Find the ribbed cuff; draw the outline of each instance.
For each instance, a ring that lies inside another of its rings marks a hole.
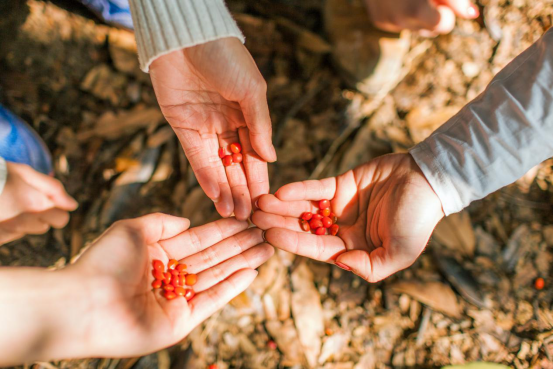
[[[411,149],[409,152],[422,171],[427,180],[440,200],[445,216],[459,212],[469,204],[464,204],[456,188],[451,181],[446,171],[436,159],[433,155],[431,150],[426,142],[422,141]]]
[[[1,156],[0,159],[0,196],[2,193],[7,180],[7,167],[6,162]]]
[[[130,0],[130,7],[135,28],[135,33],[141,70],[147,72],[152,61],[158,57],[176,50],[197,45],[225,37],[236,37],[244,43],[244,37],[222,0]]]

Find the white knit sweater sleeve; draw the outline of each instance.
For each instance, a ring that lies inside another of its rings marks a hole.
[[[482,198],[496,190],[513,182],[523,175],[534,166],[552,156],[553,142],[553,45],[552,27],[541,38],[498,73],[483,93],[467,105],[457,114],[425,140],[414,147],[410,152],[441,201],[445,215],[460,211],[471,202]]]
[[[158,57],[176,50],[193,46],[226,37],[236,37],[244,43],[244,37],[227,8],[223,0],[130,0],[130,5],[136,37],[140,66],[143,71],[147,73],[151,62]]]

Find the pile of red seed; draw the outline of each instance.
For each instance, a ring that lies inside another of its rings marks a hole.
[[[240,143],[231,143],[228,148],[231,154],[227,154],[226,149],[222,147],[219,148],[218,153],[219,156],[222,160],[224,166],[226,167],[231,165],[234,163],[242,163],[243,157],[241,153],[242,149]]]
[[[301,215],[300,220],[301,228],[305,231],[311,231],[317,235],[324,235],[327,233],[334,236],[338,233],[339,227],[336,223],[338,219],[336,215],[330,211],[330,200],[320,200],[318,204],[319,210],[317,214],[314,214],[310,212],[305,212]]]
[[[179,264],[177,260],[173,259],[169,259],[167,267],[167,270],[165,270],[163,262],[159,260],[153,260],[152,264],[153,268],[152,272],[155,279],[152,283],[152,287],[155,289],[163,288],[164,292],[164,296],[167,300],[171,300],[179,296],[183,296],[188,301],[194,297],[195,293],[191,287],[197,282],[197,274],[188,274],[186,271],[187,266],[184,264]]]

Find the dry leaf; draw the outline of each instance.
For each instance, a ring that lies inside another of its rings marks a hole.
[[[419,143],[429,136],[434,131],[458,112],[461,108],[461,106],[448,106],[441,109],[433,110],[433,111],[427,106],[423,107],[416,107],[407,114],[406,119],[406,123],[410,132],[410,134],[415,143]]]
[[[418,282],[399,281],[391,286],[390,290],[395,293],[404,293],[410,296],[433,309],[454,318],[461,318],[461,309],[457,301],[454,291],[446,284],[439,282],[428,282],[424,283]]]
[[[288,320],[282,323],[278,321],[267,321],[265,324],[267,330],[276,343],[280,351],[285,355],[281,362],[284,367],[289,366],[300,365],[304,363],[304,358],[301,345],[295,328],[292,320]]]
[[[437,226],[434,231],[432,237],[442,245],[457,252],[461,252],[465,256],[473,257],[476,243],[474,231],[472,227],[471,220],[467,211],[462,211],[462,212],[450,215],[442,220]]]

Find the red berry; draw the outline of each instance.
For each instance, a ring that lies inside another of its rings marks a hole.
[[[163,280],[165,277],[163,272],[159,270],[153,270],[152,272],[155,279],[159,280]]]
[[[233,159],[231,155],[226,155],[222,160],[225,167],[232,165],[233,161]]]
[[[321,220],[312,219],[309,224],[311,229],[316,229],[324,226]]]
[[[158,270],[163,272],[164,269],[164,265],[162,261],[155,259],[157,260],[153,260],[152,265],[154,270]]]
[[[333,224],[330,228],[330,234],[334,236],[337,235],[339,229],[339,225],[335,224]]]
[[[172,291],[167,291],[164,293],[164,297],[168,300],[171,300],[177,297],[177,295]]]
[[[304,212],[303,214],[302,212],[301,218],[306,221],[308,221],[312,219],[313,214],[310,212]]]
[[[330,204],[329,200],[320,200],[319,203],[319,209],[323,210],[324,209],[330,208]]]
[[[152,282],[152,288],[157,289],[161,288],[162,285],[162,281],[158,279],[157,279]]]
[[[191,289],[187,289],[184,295],[184,298],[188,301],[189,301],[195,296],[195,292]]]
[[[180,274],[178,278],[178,281],[180,286],[184,286],[185,284],[186,279],[186,275],[182,274]]]
[[[320,214],[313,214],[312,219],[313,220],[320,220],[324,217]]]
[[[326,231],[326,228],[322,227],[320,227],[316,229],[315,232],[316,235],[325,235]]]
[[[172,291],[174,290],[174,286],[172,285],[166,285],[162,288],[166,291]]]
[[[218,369],[218,366],[216,364],[213,364],[209,365],[208,369]]]
[[[542,290],[545,286],[545,280],[542,278],[540,277],[535,280],[534,285],[537,290]]]
[[[332,212],[329,216],[332,220],[333,224],[337,223],[338,219],[338,217],[333,213]]]
[[[310,229],[310,226],[308,222],[306,220],[302,220],[300,221],[300,225],[302,229],[302,230],[307,231],[311,230]]]
[[[243,159],[243,158],[242,154],[238,153],[234,153],[232,156],[232,159],[234,163],[241,163]]]
[[[178,274],[180,273],[176,270],[171,270],[170,273],[174,276],[180,275]]]
[[[323,227],[325,228],[329,228],[331,227],[333,223],[330,217],[325,216],[322,220]]]
[[[188,267],[184,264],[180,264],[176,266],[176,270],[177,270],[181,273],[183,273],[187,268]]]
[[[164,272],[164,280],[169,284],[171,282],[172,278],[172,274],[170,272],[166,272],[165,274]]]
[[[241,147],[240,143],[232,143],[229,147],[231,152],[234,153],[240,153],[242,151],[242,147]]]
[[[168,270],[174,270],[177,265],[178,265],[178,261],[174,259],[170,259],[168,262],[168,267],[167,265]]]
[[[186,274],[186,279],[185,284],[189,286],[192,286],[196,284],[197,282],[197,275],[195,274],[188,274],[187,276]]]
[[[318,212],[322,215],[322,216],[327,217],[331,214],[331,209],[329,208],[325,208],[327,209],[323,209]]]
[[[226,156],[226,153],[224,148],[220,147],[218,151],[218,154],[220,158],[224,158],[222,157]]]
[[[272,350],[273,350],[277,349],[277,345],[273,340],[269,340],[267,344],[268,348]]]
[[[182,287],[176,287],[174,291],[178,296],[184,296],[186,292],[186,290]]]
[[[171,282],[171,284],[173,287],[177,287],[181,286],[179,284],[179,276],[174,276]]]

